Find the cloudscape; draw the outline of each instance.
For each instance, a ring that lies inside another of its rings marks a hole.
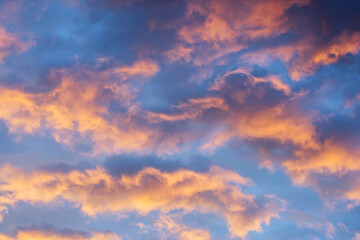
[[[355,0],[65,0],[27,1],[23,0],[0,0],[0,240],[218,240],[229,239],[270,240],[309,239],[360,240],[360,34],[360,2]]]

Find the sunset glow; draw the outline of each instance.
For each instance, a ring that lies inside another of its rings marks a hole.
[[[242,239],[260,240],[321,239],[360,240],[360,66],[360,1],[322,0],[46,0],[40,1],[0,0],[0,240],[209,240]]]

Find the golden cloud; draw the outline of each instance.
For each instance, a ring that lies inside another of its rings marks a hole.
[[[28,229],[30,230],[24,230],[18,231],[16,236],[14,237],[10,237],[3,234],[0,234],[0,240],[71,240],[75,239],[80,240],[122,240],[120,239],[122,238],[115,234],[111,233],[106,233],[92,232],[92,236],[91,237],[83,236],[84,235],[73,233],[75,234],[65,234],[57,233],[52,231],[40,230],[34,230]]]
[[[284,202],[272,196],[265,196],[262,201],[257,201],[254,195],[246,194],[241,191],[240,186],[250,184],[251,180],[241,177],[237,173],[212,166],[208,172],[201,173],[182,169],[172,172],[162,172],[154,168],[146,168],[132,175],[123,175],[119,177],[110,176],[102,167],[80,171],[74,170],[66,173],[37,171],[25,172],[6,163],[0,169],[0,173],[2,177],[0,205],[4,213],[10,206],[15,207],[16,202],[23,201],[32,204],[40,204],[45,205],[57,203],[65,200],[80,208],[83,213],[93,217],[104,214],[115,214],[134,212],[145,215],[152,211],[159,211],[163,213],[167,213],[173,210],[181,210],[185,212],[210,212],[219,215],[225,219],[233,236],[245,237],[249,231],[261,231],[261,224],[269,224],[271,219],[278,216],[279,211],[283,210]]]

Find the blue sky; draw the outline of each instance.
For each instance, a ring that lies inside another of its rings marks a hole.
[[[360,239],[359,217],[360,187],[360,91],[359,74],[360,28],[359,5],[358,1],[286,0],[223,0],[169,0],[48,0],[44,1],[0,0],[0,219],[0,240],[60,239],[98,240],[143,239],[206,240],[215,239]]]

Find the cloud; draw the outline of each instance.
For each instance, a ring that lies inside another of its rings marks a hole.
[[[0,26],[0,63],[3,63],[5,57],[6,57],[14,53],[21,53],[25,51],[35,43],[32,42],[25,42],[21,40],[18,36],[13,33],[11,33],[7,32],[3,26]]]
[[[351,171],[360,171],[360,166],[357,160],[360,156],[360,152],[357,150],[351,150],[339,144],[331,142],[329,139],[323,145],[319,151],[314,152],[298,151],[297,154],[298,159],[294,160],[290,160],[283,163],[284,167],[291,173],[295,182],[299,183],[303,183],[309,173],[328,174],[334,174],[343,175]]]
[[[49,80],[56,85],[53,89],[38,93],[10,87],[0,86],[0,93],[4,98],[0,105],[0,117],[5,123],[11,133],[19,137],[25,134],[50,134],[56,141],[75,149],[79,143],[88,145],[92,147],[92,154],[117,154],[125,152],[140,152],[163,151],[171,152],[184,137],[162,133],[161,126],[151,125],[144,116],[145,112],[136,100],[138,89],[132,85],[114,77],[112,69],[101,71],[83,67],[78,68],[54,70],[49,73]],[[111,111],[111,104],[125,110],[121,112]]]
[[[245,54],[241,57],[246,61],[256,64],[268,65],[272,59],[279,59],[284,62],[292,80],[296,80],[297,81],[314,74],[320,67],[336,63],[342,58],[346,58],[349,54],[353,55],[357,55],[360,49],[360,32],[355,32],[344,31],[336,36],[325,41],[320,44],[314,36],[310,35],[306,35],[302,38],[292,43],[288,43],[274,47],[261,49],[261,48],[254,52]]]
[[[289,107],[285,105],[281,105],[266,110],[249,113],[243,112],[233,116],[228,119],[229,128],[225,129],[225,130],[215,134],[207,143],[202,146],[202,150],[214,150],[217,146],[222,146],[231,138],[238,138],[254,140],[259,139],[271,140],[283,144],[287,144],[289,143],[295,146],[308,149],[316,149],[320,147],[316,139],[316,134],[314,126],[311,123],[308,118],[300,116],[296,111],[292,111],[287,108]]]
[[[0,105],[1,112],[0,116],[5,122],[11,133],[21,134],[38,133],[43,133],[48,129],[55,140],[66,145],[73,145],[79,140],[83,140],[93,145],[93,149],[95,154],[102,152],[130,151],[143,149],[151,134],[151,130],[141,129],[131,122],[132,115],[136,113],[136,106],[130,107],[125,114],[119,115],[114,119],[108,120],[109,113],[106,106],[100,103],[101,94],[106,92],[107,86],[99,82],[91,82],[75,80],[77,76],[65,71],[61,71],[56,73],[61,75],[60,83],[54,89],[47,92],[39,93],[32,93],[20,90],[0,87],[1,94],[4,98]],[[125,104],[130,100],[121,98],[121,93],[116,92],[117,96]],[[124,92],[123,97],[131,97],[132,93],[129,90]],[[108,97],[113,93],[108,92]]]
[[[181,240],[210,240],[212,239],[210,234],[208,231],[198,228],[192,228],[180,223],[179,223],[173,219],[175,217],[163,215],[160,218],[155,224],[158,228],[163,229],[166,231],[170,232],[172,236],[176,239]],[[168,236],[165,235],[162,239],[167,239]]]
[[[329,205],[333,205],[340,201],[347,203],[348,207],[351,208],[360,204],[360,192],[359,188],[360,174],[360,166],[358,162],[360,155],[357,145],[357,140],[353,139],[338,139],[334,137],[327,138],[321,144],[319,149],[299,149],[293,152],[293,157],[290,157],[281,163],[283,167],[292,180],[297,186],[310,187],[317,191]]]
[[[228,110],[228,107],[225,102],[224,99],[216,97],[205,97],[207,98],[189,99],[188,102],[181,103],[172,107],[179,110],[180,112],[179,114],[169,115],[169,114],[150,112],[148,113],[148,117],[150,122],[166,121],[171,122],[175,121],[179,121],[198,118],[202,115],[204,111],[214,108],[215,109]]]
[[[149,121],[165,121],[169,122],[189,120],[193,119],[198,122],[205,124],[210,124],[215,131],[213,136],[206,135],[207,142],[200,148],[205,151],[209,150],[212,151],[219,146],[223,146],[230,138],[255,139],[265,139],[274,141],[283,144],[288,144],[307,149],[315,149],[319,148],[315,128],[313,124],[316,114],[302,113],[297,103],[298,99],[302,97],[302,94],[296,94],[292,92],[290,86],[282,82],[278,76],[270,75],[263,77],[255,77],[250,74],[248,70],[241,69],[237,69],[226,74],[222,77],[217,79],[210,87],[210,96],[204,96],[203,98],[189,99],[188,102],[178,104],[174,108],[180,112],[176,114],[162,113],[148,113]],[[209,114],[205,116],[206,111],[214,110],[217,114]]]
[[[333,39],[327,44],[324,46],[308,46],[305,52],[298,52],[299,56],[295,58],[295,60],[291,62],[288,68],[291,76],[293,80],[298,80],[305,76],[311,75],[321,66],[332,64],[337,62],[340,58],[344,58],[349,54],[357,55],[360,49],[360,32],[356,32],[350,33],[345,31]]]
[[[255,85],[262,82],[266,83],[270,83],[271,87],[275,89],[275,90],[282,91],[288,96],[291,92],[291,86],[283,82],[280,77],[276,75],[270,74],[264,77],[256,77],[252,75],[249,73],[251,69],[241,69],[241,68],[229,72],[224,75],[223,78],[215,82],[214,86],[211,88],[215,90],[219,90],[220,86],[218,85],[224,84],[225,78],[226,78],[232,75],[237,75],[241,74],[246,76],[252,83],[254,85]]]
[[[316,230],[320,232],[324,232],[327,238],[332,240],[335,236],[337,232],[342,231],[349,231],[347,227],[342,223],[338,223],[335,225],[327,220],[325,219],[317,219],[317,218],[305,213],[299,211],[293,210],[290,215],[292,215],[290,217],[294,220],[297,225],[302,228],[307,228]]]
[[[175,62],[183,59],[184,60],[188,62],[191,60],[191,54],[193,50],[192,48],[188,48],[180,45],[181,46],[179,46],[175,48],[165,52],[165,54],[170,60],[170,62]]]
[[[24,204],[26,209],[31,205],[50,206],[64,202],[87,216],[96,217],[108,215],[139,217],[145,215],[144,223],[155,214],[162,216],[157,225],[171,237],[182,239],[211,239],[211,233],[217,237],[223,233],[224,227],[212,229],[194,227],[183,219],[172,218],[173,213],[190,214],[193,221],[199,212],[218,216],[226,222],[231,236],[245,237],[250,231],[260,231],[285,208],[283,202],[275,197],[261,194],[257,189],[247,189],[251,181],[233,172],[211,166],[216,157],[234,157],[239,151],[257,162],[259,156],[261,166],[279,166],[279,172],[269,172],[274,183],[284,180],[283,171],[294,184],[293,189],[285,180],[286,195],[294,206],[308,212],[322,203],[317,198],[317,193],[327,202],[329,198],[346,202],[352,207],[360,204],[359,133],[359,92],[358,69],[360,33],[358,27],[358,3],[343,4],[313,0],[203,0],[141,1],[133,0],[111,1],[75,1],[71,0],[49,1],[37,4],[22,0],[6,2],[0,6],[0,58],[1,64],[0,105],[0,123],[6,126],[10,136],[3,132],[1,151],[5,154],[21,155],[41,149],[50,162],[41,169],[28,172],[9,166],[1,167],[0,210],[6,211]],[[90,162],[115,155],[101,167],[90,169],[91,163],[79,164],[77,170],[66,165],[51,163],[59,154],[83,159],[84,152]],[[328,236],[335,236],[333,232],[337,225],[322,218],[312,222],[306,219],[299,223],[313,233],[328,231]],[[220,163],[237,169],[244,165],[243,171],[264,183],[264,176],[259,176],[253,164],[235,164],[234,159],[226,159]],[[188,164],[184,157],[200,152],[212,152],[221,147],[225,148],[203,162],[199,157]],[[310,194],[317,202],[302,206],[291,194],[294,190],[298,194]],[[42,238],[43,229],[20,229],[16,238],[24,234]],[[178,161],[159,160],[155,156],[175,153]],[[22,212],[5,220],[24,221]],[[5,142],[13,137],[18,141],[29,135],[19,144]],[[32,35],[38,45],[24,54],[31,46]],[[346,118],[345,124],[338,124],[335,118]],[[21,165],[20,157],[11,155],[8,159],[14,159]],[[62,233],[51,232],[52,236],[65,238]],[[31,143],[35,138],[41,141],[35,147]],[[154,154],[153,158],[139,156]],[[295,227],[286,223],[286,229]]]
[[[243,49],[247,48],[249,43],[252,41],[268,37],[275,37],[288,31],[290,27],[286,13],[287,10],[294,6],[303,6],[309,4],[310,0],[278,1],[266,1],[260,0],[248,2],[249,1],[238,1],[228,0],[219,2],[214,0],[210,1],[188,1],[185,15],[183,19],[184,24],[177,29],[179,38],[179,42],[174,49],[167,52],[172,61],[183,58],[188,62],[192,58],[194,65],[202,65],[207,64],[230,53],[238,52]]]
[[[239,136],[247,138],[260,138],[276,140],[282,143],[290,142],[296,145],[302,146],[306,148],[317,148],[317,144],[314,139],[315,135],[315,129],[308,119],[299,117],[296,112],[292,113],[287,107],[286,105],[282,105],[263,111],[245,116],[239,116],[234,122],[235,128],[237,128]]]
[[[285,11],[294,5],[301,6],[309,4],[310,0],[280,1],[264,1],[260,0],[251,2],[226,0],[221,2],[217,1],[193,1],[188,3],[187,10],[188,18],[194,14],[198,14],[205,17],[204,22],[190,26],[185,26],[178,31],[180,35],[187,43],[193,43],[198,41],[215,42],[233,41],[237,38],[250,39],[254,39],[264,37],[270,37],[279,35],[287,30]]]
[[[29,229],[24,229],[17,232],[15,237],[7,236],[3,234],[0,234],[0,239],[3,240],[71,240],[75,239],[80,240],[121,240],[121,237],[113,233],[102,233],[93,231],[91,234],[85,234],[82,232],[77,232],[73,230],[69,233],[59,231],[55,231],[54,229],[48,230],[50,229],[34,228],[27,228]]]
[[[132,65],[130,66],[122,66],[118,67],[113,71],[118,75],[124,80],[135,77],[148,78],[153,77],[160,69],[158,65],[155,61],[148,59],[145,59],[137,61]]]
[[[103,154],[107,155],[133,152],[142,153],[154,152],[158,154],[170,154],[178,150],[182,145],[198,139],[189,129],[181,129],[173,128],[171,132],[164,122],[173,122],[181,120],[187,121],[199,118],[206,110],[217,109],[227,110],[227,106],[222,98],[212,97],[189,100],[173,107],[175,114],[151,112],[144,110],[137,100],[139,89],[137,85],[122,81],[114,72],[114,67],[103,70],[90,68],[89,65],[66,69],[55,69],[51,71],[48,77],[50,84],[55,86],[49,90],[34,93],[21,87],[12,87],[0,86],[0,92],[4,99],[0,104],[0,116],[11,133],[19,139],[26,134],[50,135],[58,142],[74,150],[80,146],[86,146],[91,148],[89,153],[94,155]]]
[[[212,89],[217,91],[222,96],[227,99],[231,111],[226,122],[231,127],[219,136],[231,136],[230,132],[235,136],[248,139],[267,139],[279,142],[280,144],[289,143],[304,148],[317,149],[318,145],[316,138],[315,128],[312,123],[315,120],[311,113],[302,114],[300,109],[297,105],[297,99],[302,96],[291,93],[289,86],[283,83],[277,78],[271,75],[263,78],[254,77],[244,70],[236,70],[224,75],[224,77],[216,81],[212,87]],[[271,95],[272,88],[277,91]],[[268,83],[265,86],[261,83]]]
[[[356,233],[354,238],[352,239],[355,240],[359,240],[360,238],[360,233]]]
[[[233,236],[245,237],[249,231],[261,231],[262,224],[269,224],[271,219],[278,216],[279,211],[283,210],[284,206],[283,201],[272,196],[257,197],[253,195],[242,193],[240,186],[251,184],[251,180],[241,177],[236,173],[213,166],[208,172],[200,173],[189,170],[180,169],[171,173],[163,172],[153,168],[145,168],[132,175],[124,175],[117,177],[108,174],[104,169],[100,167],[83,171],[57,172],[59,173],[41,171],[25,172],[8,164],[0,167],[0,172],[3,177],[0,189],[2,193],[0,200],[1,209],[5,212],[9,206],[16,207],[16,202],[21,201],[36,204],[47,205],[65,200],[80,208],[83,213],[93,217],[104,214],[115,214],[134,212],[145,215],[152,211],[159,211],[163,213],[167,213],[173,210],[181,210],[185,212],[207,212],[214,213],[224,218],[228,224],[229,230]]]

